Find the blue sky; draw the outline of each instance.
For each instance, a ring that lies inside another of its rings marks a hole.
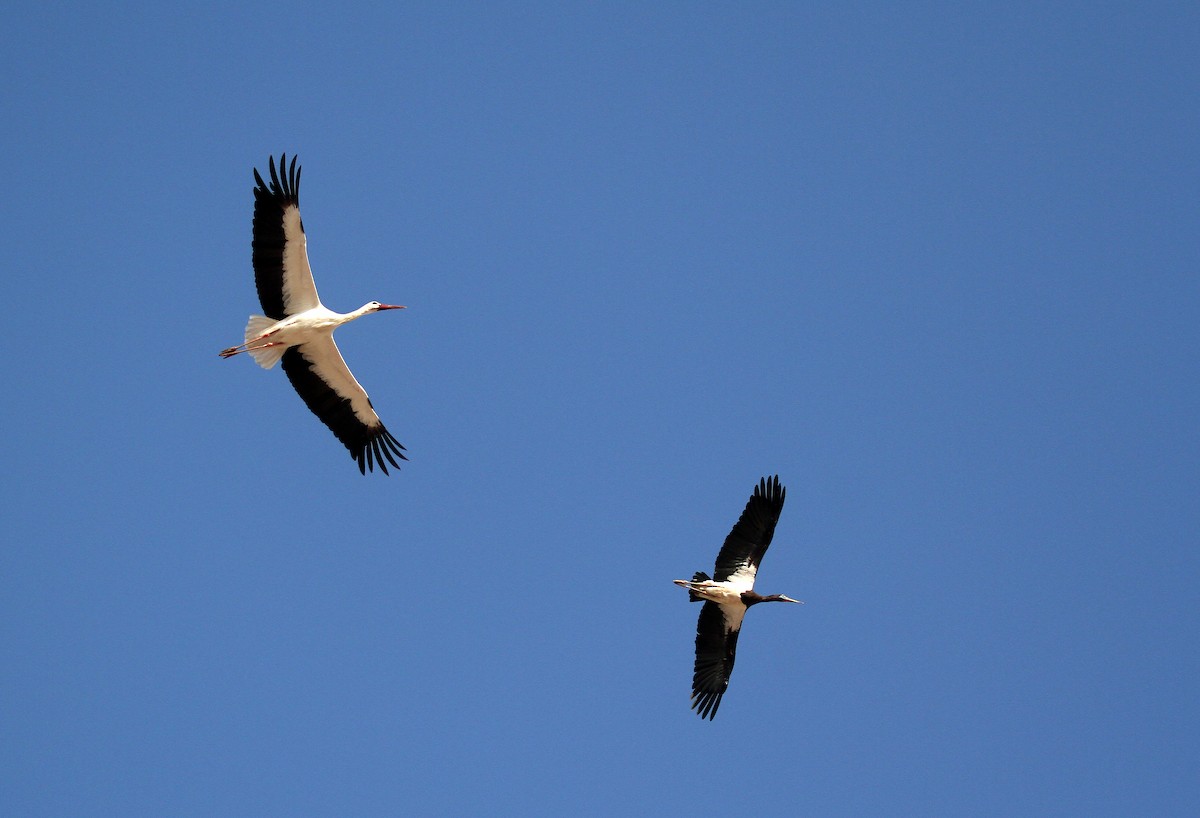
[[[194,4],[109,6],[25,3],[0,13],[0,215],[5,245],[5,511],[0,559],[0,811],[7,815],[684,815],[695,808],[817,815],[1185,815],[1200,799],[1198,476],[1198,11],[1184,3],[806,4],[802,3]],[[410,306],[341,329],[338,344],[412,461],[398,475],[365,477],[276,372],[218,358],[257,308],[250,266],[251,169],[282,151],[300,154],[308,248],[325,304],[346,312],[371,299]],[[729,693],[711,724],[688,711],[695,608],[670,581],[706,569],[760,476],[777,472],[789,497],[757,587],[807,600],[749,613]]]

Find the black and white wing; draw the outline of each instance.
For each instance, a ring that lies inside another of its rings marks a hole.
[[[762,478],[756,487],[741,516],[727,537],[717,557],[713,579],[720,582],[733,580],[741,590],[752,590],[757,569],[771,541],[784,504],[786,490],[780,483],[777,475],[772,478]]]
[[[269,158],[270,186],[266,184],[255,168],[254,175],[257,184],[254,190],[255,201],[253,223],[252,260],[258,294],[265,315],[276,321],[320,305],[306,250],[306,239],[299,210],[298,196],[301,171],[294,155],[289,168],[283,153],[277,173],[273,157]]]
[[[387,463],[399,469],[396,457],[405,461],[404,448],[387,430],[376,413],[367,394],[350,371],[331,336],[286,349],[281,360],[282,366],[293,386],[309,408],[349,450],[364,475],[377,462],[384,474],[388,474]]]
[[[738,605],[722,606],[716,602],[705,601],[698,618],[691,707],[703,718],[713,719],[728,685],[735,659],[735,652],[745,607]]]

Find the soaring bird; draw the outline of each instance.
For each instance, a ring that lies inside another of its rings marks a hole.
[[[251,315],[245,330],[245,342],[218,353],[225,359],[246,351],[266,370],[280,362],[292,385],[310,409],[346,447],[364,475],[377,462],[384,474],[388,474],[387,463],[399,469],[396,458],[406,460],[403,447],[383,425],[367,394],[346,365],[331,335],[338,326],[382,310],[405,309],[401,306],[372,301],[346,315],[329,310],[320,302],[306,254],[306,239],[299,209],[299,185],[301,172],[294,155],[288,167],[286,154],[282,154],[277,173],[273,157],[269,158],[270,186],[255,169],[252,259],[258,295],[265,315]]]
[[[750,606],[763,602],[802,602],[779,594],[764,596],[752,591],[757,570],[770,543],[785,501],[785,491],[777,475],[771,479],[762,478],[719,552],[713,578],[702,572],[695,573],[692,580],[673,580],[674,584],[688,589],[690,601],[705,601],[698,618],[691,707],[703,718],[713,719],[727,688],[734,664],[736,646],[744,615]]]

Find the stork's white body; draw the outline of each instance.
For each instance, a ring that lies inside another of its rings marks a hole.
[[[673,580],[674,583],[695,593],[704,599],[722,604],[735,601],[742,605],[741,594],[753,589],[755,571],[740,570],[724,581],[708,580]]]
[[[265,369],[274,367],[288,347],[304,344],[316,344],[326,339],[332,345],[332,334],[336,328],[377,309],[379,302],[372,302],[350,313],[343,314],[332,311],[321,304],[278,321],[261,315],[250,315],[245,332],[245,348],[259,365]],[[336,345],[332,351],[336,353]]]

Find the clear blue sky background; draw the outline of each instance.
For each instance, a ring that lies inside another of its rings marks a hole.
[[[751,808],[771,815],[1186,815],[1200,799],[1199,474],[1198,12],[1194,3],[641,3],[145,4],[19,3],[0,12],[0,219],[4,250],[4,543],[0,553],[0,813],[7,815],[670,815]],[[310,254],[325,303],[345,312],[371,299],[410,305],[340,330],[340,347],[412,460],[399,475],[365,477],[276,372],[217,358],[257,308],[250,267],[251,169],[281,151],[300,153]],[[750,612],[730,690],[714,723],[688,711],[695,609],[670,581],[710,567],[758,477],[778,472],[789,498],[758,587],[808,601]]]

